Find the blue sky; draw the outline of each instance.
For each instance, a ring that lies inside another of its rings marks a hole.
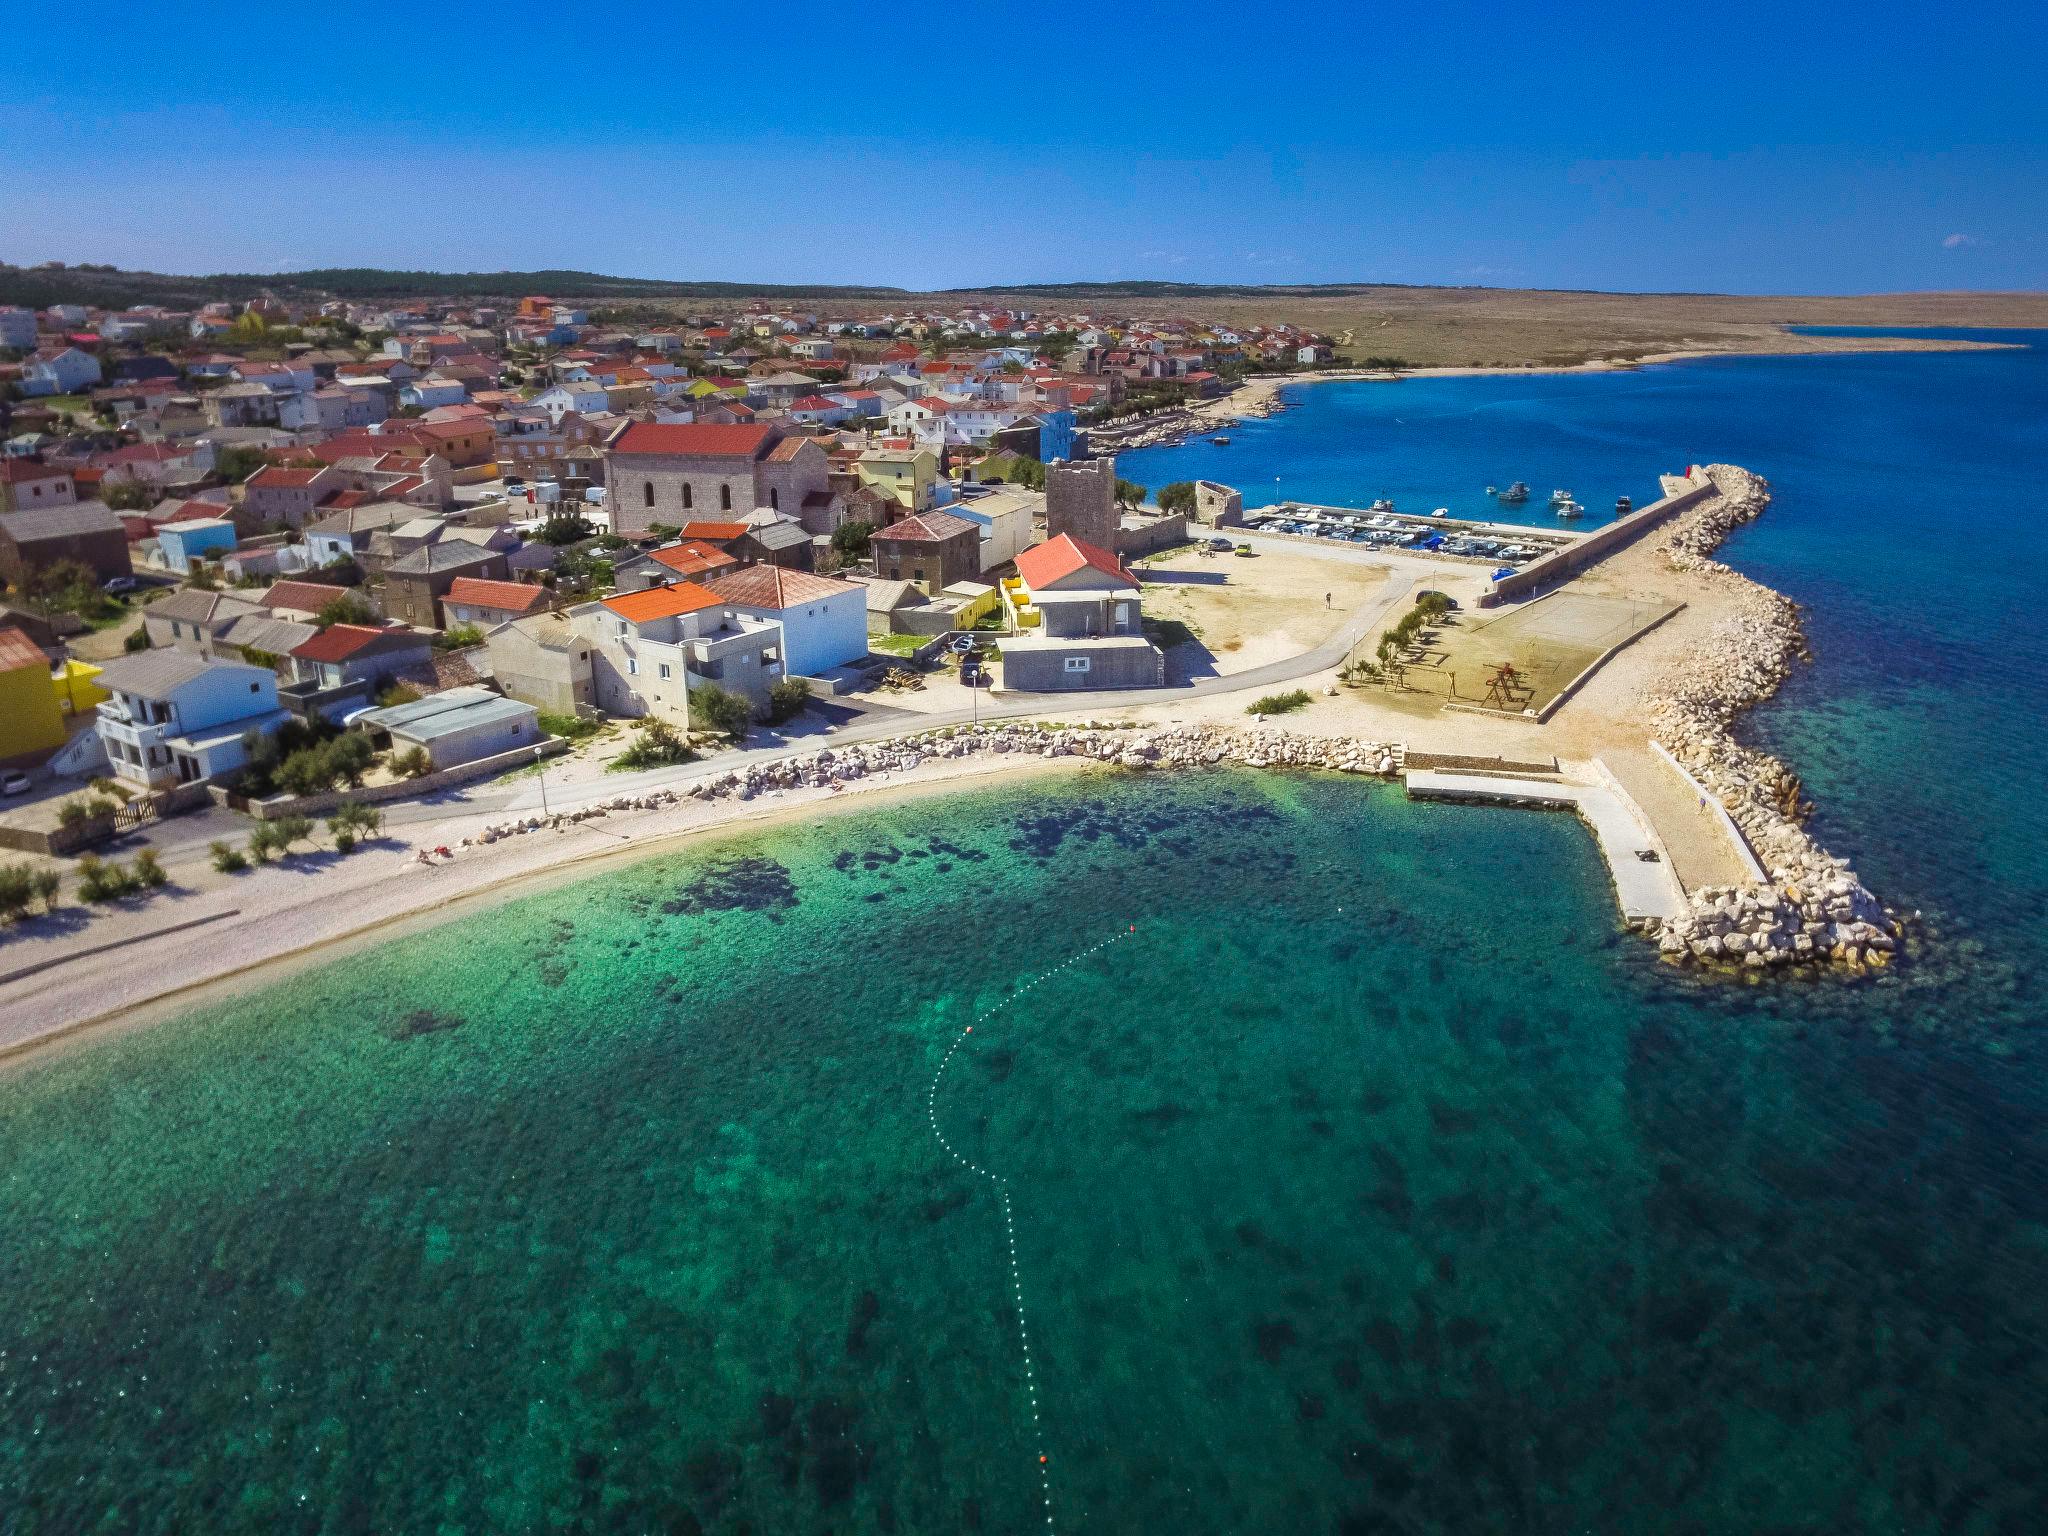
[[[1362,281],[1791,293],[2048,287],[2048,5],[1689,6],[1044,4],[698,6],[284,7],[174,3],[127,12],[87,37],[76,8],[27,6],[6,25],[12,62],[0,82],[0,260],[99,260],[179,272],[351,265],[456,269],[572,267],[635,276],[915,286],[1149,277],[1193,281]]]

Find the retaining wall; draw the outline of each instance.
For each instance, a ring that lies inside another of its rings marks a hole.
[[[1478,607],[1492,607],[1502,601],[1524,597],[1563,580],[1636,539],[1662,521],[1692,505],[1715,490],[1710,483],[1701,483],[1667,496],[1525,566],[1495,583],[1492,590],[1478,598]]]
[[[258,800],[234,794],[221,786],[212,786],[210,792],[216,803],[266,821],[293,815],[319,816],[329,813],[345,802],[372,804],[419,797],[440,789],[533,763],[537,752],[543,757],[553,757],[568,750],[568,742],[556,736],[538,742],[415,778],[300,797],[281,796]]]

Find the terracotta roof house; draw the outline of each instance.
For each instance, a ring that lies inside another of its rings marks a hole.
[[[432,680],[431,637],[403,627],[335,624],[293,648],[288,654],[292,680],[279,689],[279,702],[302,718],[342,719],[370,704],[381,689],[396,678]]]
[[[633,590],[664,584],[685,578],[695,578],[738,565],[738,560],[715,545],[700,539],[687,539],[614,563],[614,581],[619,590]]]
[[[733,612],[782,624],[785,636],[784,661],[790,676],[814,676],[865,658],[868,648],[865,592],[856,584],[770,564],[755,564],[707,576],[703,584]]]
[[[1063,533],[1018,555],[1016,583],[1006,584],[1019,631],[1002,643],[1003,686],[1023,693],[1160,686],[1165,682],[1164,654],[1143,635],[1137,579],[1110,552]]]
[[[533,583],[460,576],[452,582],[442,600],[443,611],[450,626],[470,624],[487,628],[535,613],[552,605],[553,596],[547,588]]]
[[[273,584],[256,602],[274,615],[314,617],[329,603],[351,590],[345,587],[301,580],[282,580]]]

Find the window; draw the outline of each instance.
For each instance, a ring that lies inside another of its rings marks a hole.
[[[626,669],[629,675],[637,675],[637,659],[628,657]]]
[[[770,488],[770,506],[772,510],[779,510],[779,488]]]
[[[720,496],[721,510],[731,510],[732,504],[731,486],[723,483],[720,488]]]
[[[693,491],[691,486],[687,483],[683,486],[682,501],[683,508],[687,510],[693,506]]]
[[[661,663],[658,668],[659,676],[662,680],[668,680],[671,676],[671,668],[669,663]]]
[[[1092,661],[1086,656],[1071,656],[1064,658],[1064,670],[1068,673],[1086,673],[1090,671]]]
[[[644,505],[650,508],[655,505],[655,490],[652,482],[648,481],[644,487]]]

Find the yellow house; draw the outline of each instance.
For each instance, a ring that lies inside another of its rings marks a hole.
[[[48,659],[43,650],[18,629],[0,628],[0,759],[11,760],[49,752],[65,743],[67,733]]]
[[[862,487],[891,497],[911,512],[929,511],[934,507],[934,491],[939,475],[939,460],[930,449],[881,446],[863,452],[856,465]]]
[[[96,683],[102,668],[77,659],[67,659],[52,675],[52,682],[60,708],[64,713],[78,715],[91,710],[98,704],[112,697],[111,693]]]

